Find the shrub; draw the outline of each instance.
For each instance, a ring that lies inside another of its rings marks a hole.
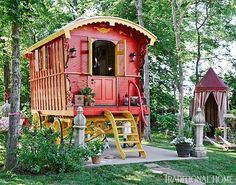
[[[157,127],[158,127],[158,131],[163,132],[176,132],[177,130],[177,116],[173,114],[171,114],[167,113],[169,114],[157,115],[158,124]]]
[[[89,156],[92,157],[98,156],[102,155],[103,150],[105,149],[104,142],[98,139],[92,141],[90,141],[87,146],[88,146]]]
[[[67,144],[59,145],[55,144],[55,141],[59,134],[55,132],[51,129],[46,128],[39,130],[30,130],[27,128],[25,128],[22,135],[19,140],[20,146],[18,152],[19,166],[21,170],[27,171],[33,173],[58,172],[64,172],[73,171],[81,169],[82,165],[82,160],[87,158],[87,149],[82,147],[75,148]]]

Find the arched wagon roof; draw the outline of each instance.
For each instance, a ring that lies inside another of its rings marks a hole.
[[[106,16],[99,16],[90,18],[82,19],[77,19],[63,27],[56,32],[44,39],[31,46],[32,47],[28,48],[28,51],[32,51],[37,48],[58,37],[64,34],[66,38],[70,38],[70,31],[79,27],[81,27],[85,25],[96,23],[109,23],[110,26],[115,26],[115,24],[120,24],[131,28],[143,34],[149,38],[150,40],[150,45],[153,45],[157,38],[156,37],[156,36],[149,31],[143,27],[131,21],[124,19],[116,17]]]
[[[228,89],[227,85],[224,82],[215,72],[212,68],[209,68],[209,69],[202,79],[199,82],[196,86],[195,88],[195,92],[204,91],[227,91]]]

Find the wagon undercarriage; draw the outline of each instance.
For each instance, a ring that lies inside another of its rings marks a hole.
[[[142,147],[140,140],[140,135],[138,132],[137,124],[139,121],[139,117],[137,116],[134,117],[129,111],[111,111],[105,110],[103,116],[88,116],[86,120],[85,141],[86,143],[94,139],[98,139],[105,140],[108,135],[114,137],[115,141],[118,151],[123,159],[127,158],[126,157],[126,153],[131,152],[137,152],[144,157],[146,157],[146,154]],[[55,142],[59,144],[63,143],[63,140],[67,138],[67,139],[71,137],[73,132],[73,117],[55,117],[51,115],[43,115],[36,111],[33,115],[33,122],[32,120],[34,126],[40,128],[44,127],[53,129],[59,133],[59,137]],[[137,146],[136,149],[125,149],[121,146],[126,146],[130,147]]]

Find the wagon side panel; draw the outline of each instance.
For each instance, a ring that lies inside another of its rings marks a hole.
[[[49,115],[65,115],[67,108],[66,88],[65,65],[66,59],[65,41],[64,37],[60,37],[56,39],[33,51],[33,55],[30,66],[30,73],[31,95],[32,99],[31,103],[32,107],[32,112],[39,111],[44,114]]]

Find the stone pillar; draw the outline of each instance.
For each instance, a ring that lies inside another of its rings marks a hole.
[[[79,146],[80,145],[85,145],[85,133],[86,123],[86,119],[84,115],[83,114],[83,109],[82,107],[78,107],[77,112],[78,110],[78,113],[76,117],[74,119],[74,126],[73,126],[75,133],[75,147]]]
[[[194,114],[193,120],[195,124],[192,125],[195,126],[195,139],[194,143],[195,145],[193,151],[193,156],[198,157],[205,157],[207,156],[206,151],[203,145],[203,135],[205,123],[205,118],[201,110],[201,108],[198,108],[195,115]]]

